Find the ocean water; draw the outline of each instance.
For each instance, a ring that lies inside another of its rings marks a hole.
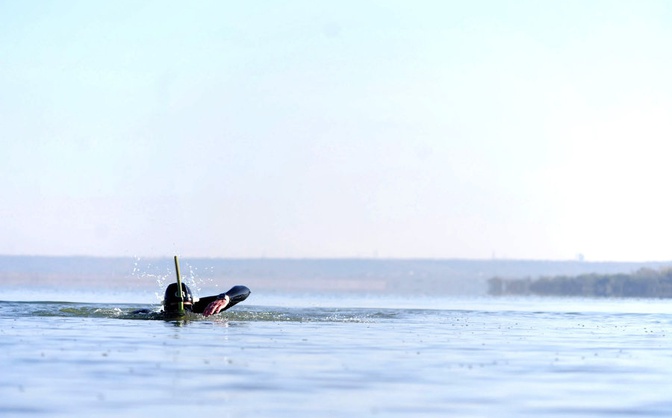
[[[267,417],[611,417],[615,416],[672,417],[672,302],[661,300],[611,300],[544,298],[437,297],[305,294],[253,293],[248,300],[213,318],[192,315],[178,322],[131,314],[134,309],[150,306],[159,309],[154,293],[73,291],[47,294],[33,289],[14,288],[0,294],[0,391],[0,417],[149,417],[172,416]]]

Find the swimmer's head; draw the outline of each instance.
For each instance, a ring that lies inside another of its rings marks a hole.
[[[168,313],[173,313],[179,311],[179,302],[181,301],[180,294],[178,291],[177,283],[171,283],[166,289],[163,302],[164,307],[164,311]],[[193,303],[193,298],[192,294],[190,290],[186,285],[187,284],[182,283],[182,291],[183,305],[185,310],[191,310]]]

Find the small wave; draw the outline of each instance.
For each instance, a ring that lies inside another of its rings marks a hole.
[[[379,310],[359,309],[348,309],[344,310],[319,308],[272,308],[260,306],[237,307],[233,310],[209,317],[205,317],[199,314],[189,313],[180,318],[166,317],[158,307],[151,309],[143,309],[137,305],[106,306],[99,304],[87,304],[64,302],[0,302],[0,315],[11,317],[29,316],[38,317],[91,318],[102,318],[128,320],[164,320],[173,321],[177,320],[190,322],[203,321],[275,322],[314,322],[337,323],[359,323],[372,322],[376,320],[394,318],[397,314],[393,312],[383,312]]]

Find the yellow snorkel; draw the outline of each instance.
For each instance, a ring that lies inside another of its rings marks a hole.
[[[184,294],[182,286],[180,270],[178,257],[177,254],[174,258],[176,272],[177,280],[177,286],[179,295],[179,299],[177,313],[180,317],[185,315],[184,304]]]

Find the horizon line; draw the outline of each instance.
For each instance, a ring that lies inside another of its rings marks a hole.
[[[80,254],[66,255],[32,254],[0,254],[0,258],[55,258],[106,259],[135,259],[139,260],[148,259],[159,260],[170,259],[176,255],[181,259],[192,260],[218,260],[259,261],[263,260],[278,261],[351,261],[355,260],[370,261],[474,261],[487,262],[496,261],[519,262],[564,262],[587,263],[672,263],[672,259],[666,260],[595,260],[572,258],[523,258],[491,257],[487,258],[455,257],[420,257],[416,256],[402,257],[356,256],[307,256],[303,257],[297,256],[222,256],[186,256],[178,254],[159,256],[95,255],[84,255]]]

